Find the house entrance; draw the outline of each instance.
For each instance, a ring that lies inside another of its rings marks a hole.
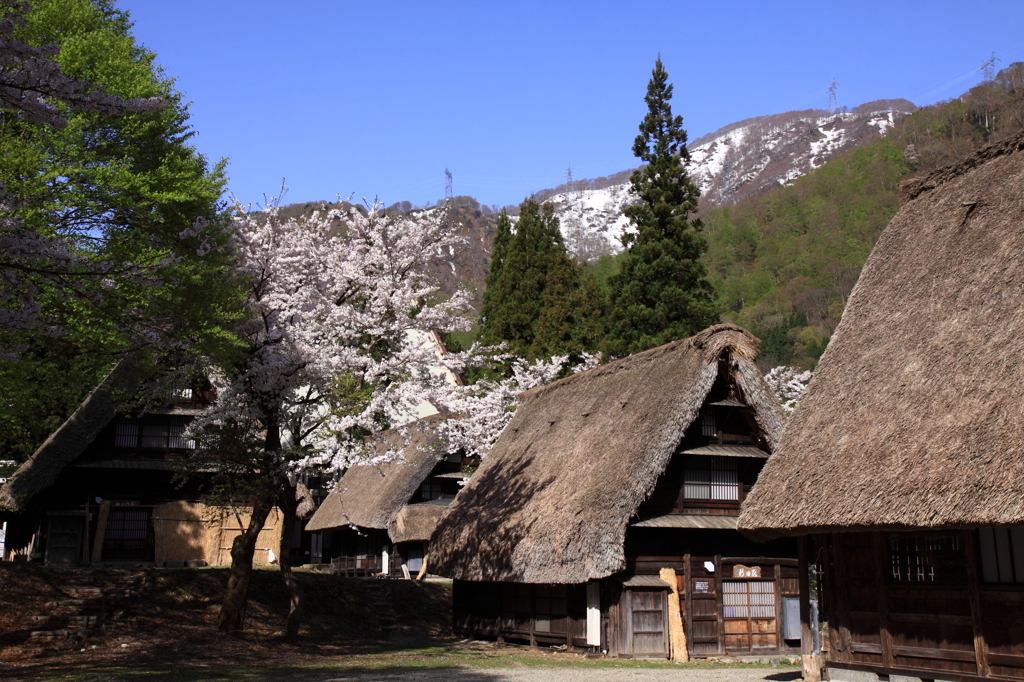
[[[669,653],[667,631],[667,591],[659,589],[640,590],[628,588],[624,593],[628,606],[629,617],[628,622],[629,630],[628,635],[631,647],[629,654],[638,657],[666,657]]]
[[[81,546],[83,526],[83,516],[54,516],[49,519],[45,562],[49,564],[68,565],[81,563]]]

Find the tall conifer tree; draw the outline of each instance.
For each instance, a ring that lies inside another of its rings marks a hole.
[[[486,288],[483,295],[480,317],[484,322],[494,315],[494,306],[495,286],[501,275],[507,249],[512,237],[511,221],[504,207],[500,213],[497,221],[495,238],[492,249],[488,273],[485,282]]]
[[[596,349],[601,333],[600,322],[603,310],[603,300],[597,287],[566,252],[558,221],[550,204],[542,206],[531,200],[521,203],[516,230],[505,243],[501,224],[496,241],[482,313],[481,341],[488,344],[506,343],[513,354],[532,359]]]
[[[686,146],[687,137],[681,116],[673,116],[670,104],[673,89],[659,55],[644,99],[649,107],[633,146],[633,153],[646,164],[631,175],[631,191],[639,201],[624,211],[635,230],[624,234],[623,243],[628,250],[623,254],[620,271],[608,279],[611,292],[608,334],[604,349],[613,357],[641,351],[695,333],[717,321],[713,289],[700,258],[707,248],[700,221],[689,217],[696,211],[700,192],[688,176],[686,167],[690,159]]]

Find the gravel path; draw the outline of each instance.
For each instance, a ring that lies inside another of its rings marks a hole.
[[[532,667],[521,669],[471,670],[466,669],[371,671],[342,673],[336,676],[319,676],[296,682],[436,682],[753,682],[764,681],[783,682],[799,680],[799,672],[783,670],[757,669],[684,669],[677,670],[593,668],[585,669]]]

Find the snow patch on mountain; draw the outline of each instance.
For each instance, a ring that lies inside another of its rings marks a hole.
[[[755,118],[723,128],[721,134],[704,137],[688,150],[691,158],[688,170],[691,178],[701,191],[701,207],[712,208],[733,204],[740,199],[761,194],[773,187],[790,183],[809,171],[818,168],[844,149],[860,146],[885,133],[899,120],[911,112],[895,109],[847,112],[828,115],[818,111],[802,112]],[[622,236],[630,227],[622,211],[632,200],[628,182],[597,189],[576,189],[570,186],[556,188],[559,192],[545,198],[554,205],[568,249],[582,262],[591,262],[605,254],[615,254],[622,250]]]

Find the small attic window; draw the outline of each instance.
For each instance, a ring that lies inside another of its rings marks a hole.
[[[115,425],[114,447],[158,449],[195,449],[196,442],[183,436],[190,418],[178,416],[147,415],[140,418],[119,417]]]
[[[115,447],[136,447],[138,442],[139,420],[120,417],[117,421],[115,427]]]
[[[737,463],[735,458],[721,457],[689,456],[685,465],[683,498],[690,500],[739,501],[739,484]]]
[[[433,480],[434,479],[429,479],[421,484],[416,497],[421,501],[428,501],[441,498],[443,495],[443,491],[441,483]]]
[[[705,407],[700,411],[700,421],[701,435],[704,437],[715,437],[717,434],[715,415],[714,409]]]

